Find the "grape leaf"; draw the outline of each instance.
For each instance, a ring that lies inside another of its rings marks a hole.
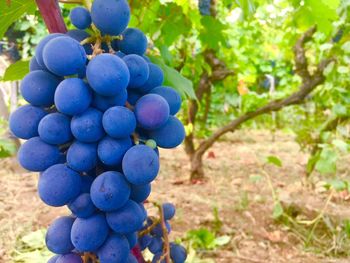
[[[9,66],[6,70],[4,75],[2,79],[2,81],[10,81],[21,80],[29,71],[29,61],[27,60],[21,60]]]
[[[36,4],[34,0],[11,0],[10,2],[6,1],[0,1],[0,40],[4,35],[9,27],[17,20],[22,16],[25,14],[32,14],[35,12],[36,8]]]

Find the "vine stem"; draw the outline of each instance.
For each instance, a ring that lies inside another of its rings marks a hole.
[[[155,203],[154,204],[157,208],[158,206],[160,217],[160,221],[162,229],[164,242],[163,255],[163,256],[165,259],[166,263],[171,263],[170,254],[170,246],[169,242],[168,231],[165,223],[163,207],[161,204]],[[164,259],[162,258],[158,261],[160,262]]]
[[[67,28],[64,22],[62,14],[58,4],[58,0],[36,0],[37,5],[46,25],[50,33],[65,33],[67,32]]]

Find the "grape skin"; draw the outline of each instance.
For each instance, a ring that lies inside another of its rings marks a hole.
[[[137,232],[133,232],[125,234],[126,237],[128,241],[130,249],[132,249],[137,243]]]
[[[97,164],[97,144],[95,143],[84,143],[77,141],[75,141],[69,148],[67,152],[67,163],[70,168],[78,172],[87,172],[94,168]]]
[[[96,207],[103,211],[111,211],[116,210],[124,206],[127,202],[129,198],[130,194],[130,187],[123,174],[116,172],[109,171],[101,174],[94,181],[91,187],[91,198]]]
[[[80,195],[74,200],[68,204],[68,207],[75,216],[81,218],[87,218],[93,215],[93,214],[96,210],[96,208],[93,203],[92,201],[89,193],[84,193]]]
[[[78,251],[82,252],[86,252],[95,251],[100,248],[107,238],[109,232],[109,228],[106,221],[105,216],[101,214],[97,214],[87,218],[77,218],[73,224],[71,234],[71,239],[73,244]]]
[[[45,68],[39,65],[39,63],[37,61],[35,56],[33,56],[30,61],[29,68],[30,72],[37,70],[45,70]]]
[[[43,202],[50,206],[58,207],[63,206],[67,204],[78,196],[81,190],[81,179],[79,174],[68,167],[64,164],[58,164],[52,166],[45,171],[40,176],[38,184],[38,191],[39,195]]]
[[[131,190],[130,199],[138,203],[142,203],[143,202],[147,199],[151,192],[151,184],[147,184],[143,185],[131,185]]]
[[[43,57],[45,65],[50,71],[59,76],[67,76],[77,74],[83,70],[87,61],[87,57],[84,49],[79,42],[68,36],[61,36],[63,37],[58,37],[51,40],[46,44],[43,53]]]
[[[87,67],[86,76],[90,85],[94,91],[103,96],[115,96],[119,93],[126,89],[129,83],[130,79],[130,74],[127,66],[122,59],[115,55],[109,54],[104,54],[97,56],[90,61]]]
[[[142,31],[136,28],[127,28],[122,34],[122,40],[118,41],[117,44],[120,50],[121,51],[125,54],[136,54],[141,56],[146,52],[147,46],[148,43],[147,38]]]
[[[54,34],[50,34],[45,37],[40,41],[35,50],[35,56],[37,61],[39,65],[45,69],[47,69],[44,62],[43,55],[43,51],[46,45],[49,41],[58,37],[64,36],[64,34],[58,33],[52,33]]]
[[[107,136],[99,142],[97,152],[98,152],[98,156],[102,163],[109,166],[117,166],[121,165],[122,161],[124,155],[127,151],[132,146],[132,142],[130,138],[120,139],[114,139],[108,136]]]
[[[32,105],[40,107],[49,107],[53,105],[54,101],[54,97],[55,91],[57,87],[61,81],[61,79],[54,75],[45,71],[40,70],[36,70],[31,72],[25,76],[21,83],[20,88],[21,93],[24,99]]]
[[[135,185],[143,185],[151,183],[156,177],[158,173],[159,169],[159,159],[157,155],[150,147],[143,145],[136,145],[129,149],[124,156],[122,163],[123,172],[129,182]]]
[[[133,54],[131,55],[126,55],[123,59],[123,60],[126,64],[128,68],[130,73],[130,77],[129,88],[136,88],[141,86],[145,84],[149,77],[149,67],[147,62],[141,57],[137,55]]]
[[[80,42],[90,37],[90,34],[83,30],[77,29],[72,29],[74,30],[69,30],[66,34],[72,38]],[[83,46],[85,51],[87,55],[91,55],[93,52],[91,44],[86,44],[84,45]]]
[[[66,216],[62,216],[64,217],[60,217],[54,221],[53,222],[49,227],[46,234],[46,238],[45,238],[48,249],[54,253],[59,254],[66,254],[72,251],[74,248],[70,238],[71,229],[75,219],[72,217]]]
[[[181,96],[180,95],[177,91],[170,87],[162,86],[154,88],[150,92],[150,94],[157,94],[161,96],[168,102],[170,110],[170,114],[172,115],[176,115],[176,113],[180,110],[182,102]]]
[[[131,135],[134,130],[135,130],[136,126],[136,121],[135,116],[133,112],[127,108],[119,106],[116,106],[109,109],[104,113],[102,121],[104,129],[108,135],[114,138],[125,138]]]
[[[72,9],[69,16],[72,23],[76,28],[83,30],[89,27],[90,27],[92,21],[91,18],[89,11],[85,8],[83,7],[77,7]]]
[[[111,234],[101,248],[97,251],[97,254],[100,261],[100,263],[108,263],[115,262],[126,263],[129,254],[130,248],[127,240],[123,235],[115,234]]]
[[[173,204],[169,203],[165,203],[162,205],[163,209],[164,219],[166,220],[170,220],[175,216],[176,210],[175,206]]]
[[[92,106],[104,112],[105,111],[112,107],[117,106],[124,106],[127,100],[128,94],[126,89],[123,89],[122,91],[115,96],[102,96],[95,92],[93,97]]]
[[[164,74],[161,68],[158,66],[152,63],[148,63],[149,69],[149,77],[148,79],[144,85],[138,88],[138,90],[142,93],[147,93],[152,90],[152,89],[162,85],[164,80]]]
[[[72,140],[73,137],[71,132],[70,125],[70,118],[60,113],[52,113],[45,116],[40,122],[38,126],[38,132],[42,140],[47,143],[52,144],[58,145],[60,144],[64,144]]]
[[[41,108],[29,105],[25,105],[20,107],[15,111],[11,115],[9,121],[9,127],[12,133],[17,137],[23,139],[29,139],[33,137],[38,136],[38,128],[40,121],[44,118],[47,113]]]
[[[60,256],[55,263],[83,263],[82,259],[81,258],[78,254],[72,253],[68,253],[70,254],[62,255]]]

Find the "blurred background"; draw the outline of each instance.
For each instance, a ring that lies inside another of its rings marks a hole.
[[[350,99],[350,1],[346,0],[151,0],[138,1],[129,0],[132,10],[131,27],[138,27],[146,33],[150,43],[147,53],[165,72],[165,84],[176,88],[183,96],[183,108],[179,116],[185,125],[187,137],[183,145],[172,151],[161,150],[161,172],[153,187],[152,199],[173,202],[179,209],[173,224],[172,238],[182,241],[189,251],[188,262],[198,263],[223,262],[350,262],[350,176],[349,161],[350,139],[349,135]],[[17,262],[36,263],[45,262],[50,255],[45,246],[45,229],[53,219],[68,212],[65,208],[53,209],[45,206],[36,195],[37,175],[28,173],[19,167],[14,156],[21,142],[10,135],[7,126],[9,114],[25,102],[19,93],[20,81],[29,70],[29,60],[34,54],[36,44],[48,33],[33,0],[4,1],[0,2],[0,241],[0,262]],[[60,3],[68,28],[73,29],[68,20],[69,10],[77,5]]]

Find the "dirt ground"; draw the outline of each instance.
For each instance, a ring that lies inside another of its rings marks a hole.
[[[234,263],[238,262],[269,263],[289,262],[298,263],[329,262],[350,262],[350,258],[327,257],[322,253],[308,253],[302,242],[287,229],[273,220],[272,213],[274,202],[268,178],[270,177],[274,191],[279,195],[302,200],[304,206],[322,210],[328,195],[315,187],[311,188],[305,184],[305,167],[307,160],[307,155],[301,151],[290,135],[277,134],[274,143],[269,132],[257,132],[241,131],[217,143],[205,157],[206,182],[194,185],[188,184],[189,172],[189,164],[183,149],[161,151],[161,172],[152,186],[153,190],[150,199],[173,202],[178,208],[176,217],[172,223],[172,238],[184,237],[187,231],[203,227],[210,228],[216,220],[213,209],[218,208],[218,216],[222,224],[219,234],[230,236],[230,242],[226,245],[210,251],[202,251],[196,256],[211,260],[207,262]],[[0,262],[13,262],[9,253],[15,249],[16,238],[28,232],[45,227],[56,217],[68,213],[65,208],[50,208],[41,203],[36,193],[37,175],[27,173],[19,167],[14,159],[1,160],[0,181]],[[346,218],[350,213],[348,201],[339,202],[336,198],[331,200],[326,210]],[[280,168],[271,165],[264,165],[266,156],[277,155],[284,165]],[[313,179],[316,184],[323,179],[316,175]],[[345,168],[340,175],[345,177],[349,174]]]

